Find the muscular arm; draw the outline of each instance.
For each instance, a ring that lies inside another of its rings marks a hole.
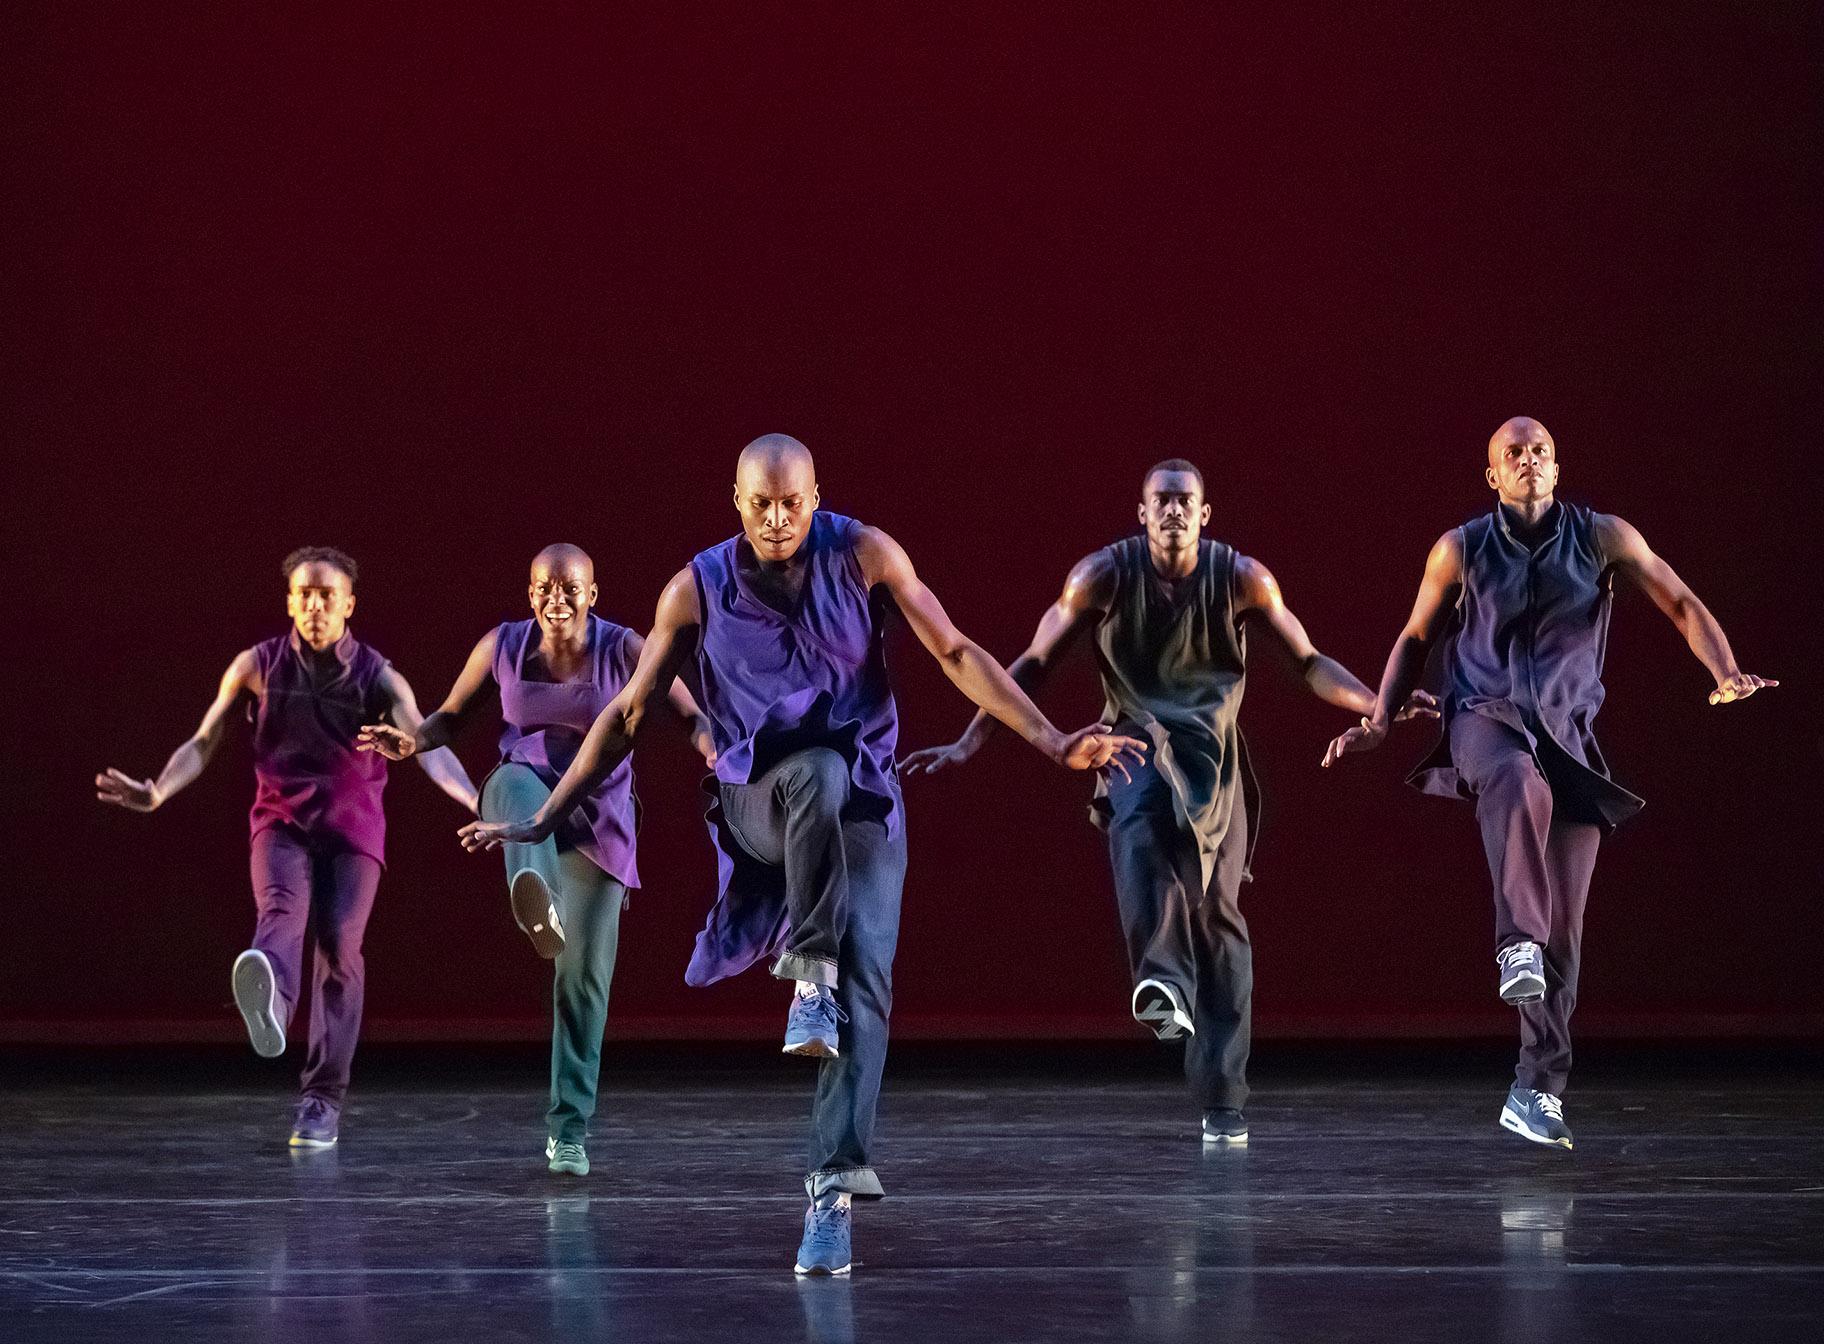
[[[1320,699],[1363,716],[1372,715],[1376,698],[1369,688],[1335,660],[1317,651],[1300,619],[1288,608],[1275,578],[1263,564],[1247,556],[1236,557],[1236,607],[1238,615],[1255,613],[1291,656],[1308,688]]]
[[[1422,677],[1427,653],[1452,612],[1462,585],[1463,561],[1460,534],[1453,529],[1433,545],[1412,611],[1387,661],[1372,713],[1364,716],[1361,724],[1332,740],[1322,763],[1328,767],[1349,752],[1371,750],[1384,740],[1395,708],[1403,705]]]
[[[1115,569],[1107,556],[1100,551],[1079,562],[1071,571],[1061,595],[1044,613],[1028,646],[1006,669],[1008,676],[1027,694],[1034,692],[1053,666],[1078,640],[1081,634],[1105,614],[1114,595]],[[950,745],[911,753],[900,768],[903,775],[927,774],[969,760],[990,737],[998,721],[985,710],[978,710],[959,739]]]
[[[414,753],[420,765],[437,786],[471,813],[477,810],[477,791],[461,762],[447,747],[439,745],[427,750],[419,750]],[[389,664],[383,671],[379,682],[382,692],[390,701],[388,713],[394,724],[402,733],[411,735],[414,741],[420,741],[424,723],[411,688],[405,677]]]
[[[1752,695],[1758,689],[1777,686],[1779,682],[1742,672],[1735,659],[1724,632],[1711,613],[1670,566],[1650,549],[1639,531],[1619,517],[1598,514],[1596,520],[1598,538],[1615,571],[1643,590],[1683,635],[1692,652],[1716,681],[1708,699],[1711,704],[1725,703]]]
[[[1139,756],[1145,744],[1130,738],[1110,736],[1108,727],[1100,724],[1071,736],[1060,732],[1038,709],[1010,675],[951,623],[939,600],[918,577],[907,554],[891,537],[876,528],[864,528],[856,543],[856,553],[868,585],[885,585],[916,635],[959,689],[983,710],[1011,728],[1055,762],[1077,769],[1097,768],[1117,759],[1124,750]]]
[[[653,697],[672,685],[686,658],[694,651],[702,618],[692,574],[688,568],[674,576],[661,595],[651,631],[647,634],[631,679],[595,720],[570,766],[540,810],[531,819],[471,823],[460,830],[464,845],[471,850],[491,849],[505,841],[535,842],[548,836],[562,819],[627,756]]]
[[[713,735],[708,721],[681,678],[674,675],[667,690],[666,701],[687,726],[691,742],[708,767],[714,769],[716,758]],[[636,633],[632,635],[636,659],[644,649],[645,639]]]
[[[174,751],[156,780],[137,780],[112,767],[96,777],[97,799],[132,810],[150,813],[196,779],[212,758],[221,741],[230,710],[242,694],[258,692],[258,664],[252,649],[238,654],[220,680],[215,697],[194,734]]]
[[[403,723],[366,725],[361,730],[357,749],[377,751],[391,760],[400,761],[415,754],[446,747],[455,739],[490,686],[498,632],[492,629],[474,646],[461,672],[442,705],[429,716],[408,727]]]

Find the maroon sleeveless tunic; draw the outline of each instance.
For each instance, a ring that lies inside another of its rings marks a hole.
[[[294,631],[256,644],[253,650],[263,686],[255,714],[254,745],[256,794],[250,815],[251,834],[282,826],[298,831],[309,840],[362,853],[383,864],[385,825],[382,798],[388,764],[378,753],[356,751],[360,727],[383,718],[392,706],[378,685],[388,660],[346,632],[326,656],[314,654]]]

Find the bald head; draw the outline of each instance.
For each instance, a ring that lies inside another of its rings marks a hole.
[[[1515,507],[1549,506],[1559,479],[1559,465],[1554,441],[1544,425],[1528,416],[1510,418],[1492,436],[1488,444],[1486,480],[1504,502]]]
[[[743,521],[743,528],[756,556],[764,562],[788,562],[802,544],[819,500],[814,464],[809,450],[799,441],[785,434],[768,434],[749,442],[738,457],[734,499]]]
[[[535,617],[546,635],[562,640],[586,635],[587,616],[597,597],[592,558],[582,548],[568,543],[555,543],[542,548],[531,563],[528,595]]]

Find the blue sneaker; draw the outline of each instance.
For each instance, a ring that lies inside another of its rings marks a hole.
[[[549,1171],[555,1174],[582,1176],[589,1174],[590,1166],[583,1146],[580,1142],[561,1141],[555,1138],[548,1138],[546,1153]]]
[[[838,1058],[838,1022],[849,1020],[827,988],[820,987],[814,995],[795,993],[788,1015],[788,1021],[782,1053],[809,1057]]]
[[[339,1108],[323,1099],[316,1097],[305,1097],[299,1103],[289,1144],[292,1148],[323,1149],[334,1147],[338,1140]]]
[[[234,1000],[244,1020],[253,1050],[261,1057],[273,1058],[283,1054],[286,1044],[284,1029],[280,1019],[276,989],[276,977],[266,953],[251,948],[238,955],[233,965],[231,983]]]
[[[1534,1143],[1570,1150],[1574,1147],[1572,1135],[1564,1120],[1562,1102],[1554,1095],[1525,1088],[1516,1083],[1510,1090],[1499,1118],[1500,1126]]]
[[[813,1203],[806,1213],[804,1234],[798,1251],[795,1272],[799,1275],[847,1275],[851,1269],[851,1224],[850,1209],[835,1197],[827,1197],[831,1202],[823,1205]]]
[[[1523,941],[1500,950],[1496,957],[1499,974],[1499,997],[1510,1005],[1542,1001],[1546,989],[1542,951],[1536,942]]]

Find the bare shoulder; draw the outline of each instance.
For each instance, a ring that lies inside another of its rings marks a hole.
[[[1279,600],[1279,587],[1273,574],[1259,559],[1237,552],[1234,563],[1234,590],[1244,606],[1267,606]]]
[[[1116,593],[1119,572],[1115,556],[1106,548],[1102,548],[1079,560],[1068,575],[1061,600],[1063,606],[1076,612],[1105,612],[1112,606]]]
[[[855,534],[854,551],[864,577],[870,587],[877,583],[891,582],[912,572],[911,560],[904,548],[881,528],[863,524]]]
[[[697,625],[701,623],[701,607],[694,572],[689,565],[674,574],[661,593],[656,612],[655,629],[663,625],[678,629]]]
[[[1429,551],[1427,561],[1427,576],[1438,580],[1454,582],[1461,578],[1464,561],[1464,546],[1462,528],[1452,528],[1440,536]]]
[[[1592,521],[1598,545],[1606,556],[1615,560],[1639,557],[1647,551],[1645,540],[1637,528],[1617,515],[1592,512]]]
[[[262,683],[258,653],[255,648],[248,648],[239,652],[230,663],[222,678],[221,687],[224,692],[232,694],[244,691],[253,694],[259,694]]]

